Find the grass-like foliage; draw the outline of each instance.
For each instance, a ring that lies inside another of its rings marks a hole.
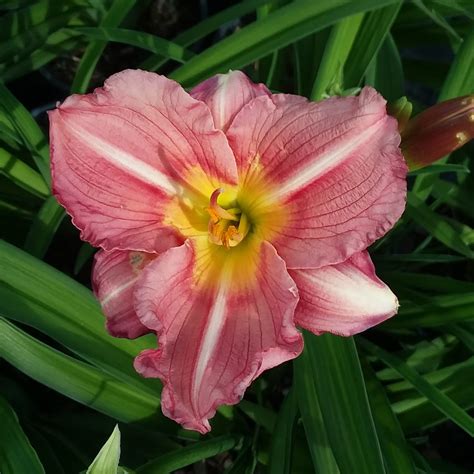
[[[473,151],[472,142],[431,166],[410,172],[407,209],[396,227],[369,249],[380,276],[400,298],[399,315],[362,335],[349,338],[305,333],[305,350],[300,358],[263,374],[251,387],[240,404],[221,408],[212,422],[212,433],[203,437],[182,428],[160,414],[160,381],[141,378],[133,368],[133,357],[156,342],[152,335],[133,340],[112,338],[104,329],[104,317],[90,290],[90,270],[94,249],[80,241],[79,234],[51,193],[46,111],[70,94],[90,91],[114,71],[137,67],[165,74],[188,88],[214,74],[238,68],[274,91],[296,93],[318,101],[331,95],[355,93],[364,83],[374,86],[390,102],[407,95],[417,113],[436,102],[474,93],[474,3],[470,0],[285,0],[202,1],[102,0],[0,0],[0,472],[4,474],[75,473],[252,473],[387,474],[470,473],[474,467],[473,443],[474,375],[474,206]]]

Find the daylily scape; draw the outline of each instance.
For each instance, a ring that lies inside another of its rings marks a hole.
[[[400,140],[396,120],[387,114],[385,100],[373,89],[365,86],[357,97],[332,98],[316,103],[295,95],[273,94],[262,84],[253,84],[243,72],[235,71],[208,79],[187,93],[179,84],[158,74],[130,69],[112,76],[92,94],[72,96],[50,113],[53,192],[81,231],[82,238],[101,248],[94,261],[93,286],[107,319],[107,328],[113,336],[134,338],[149,332],[158,334],[158,346],[138,354],[134,368],[145,377],[159,377],[164,384],[161,401],[164,414],[188,428],[204,433],[210,430],[209,420],[221,404],[237,404],[252,381],[264,371],[300,355],[304,342],[297,326],[318,334],[352,335],[379,323],[396,313],[398,305],[395,295],[376,275],[366,248],[389,230],[400,217],[405,207],[407,168],[399,148]]]

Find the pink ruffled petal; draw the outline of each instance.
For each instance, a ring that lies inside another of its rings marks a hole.
[[[311,103],[300,97],[284,95],[256,98],[241,110],[226,133],[236,158],[243,187],[241,193],[244,197],[248,189],[263,189],[259,203],[265,202],[265,209],[258,212],[268,215],[265,219],[271,223],[265,237],[270,240],[287,263],[288,268],[313,268],[341,262],[365,248],[388,231],[399,218],[405,207],[407,169],[398,146],[400,141],[396,121],[386,113],[385,100],[372,88],[364,88],[359,97],[333,98],[317,103]],[[282,216],[278,219],[270,219],[277,209]]]
[[[110,334],[116,337],[122,337],[132,339],[152,331],[141,323],[133,307],[133,294],[136,283],[141,272],[157,255],[133,251],[106,251],[100,250],[95,256],[93,271],[93,286],[94,292],[100,303],[107,320],[106,326]]]
[[[201,195],[203,187],[212,190],[226,183],[234,184],[237,177],[234,158],[222,131],[216,130],[208,107],[190,96],[177,83],[157,74],[134,70],[127,70],[109,77],[103,87],[88,95],[73,95],[50,114],[51,157],[54,193],[71,215],[76,226],[81,229],[83,238],[107,250],[124,249],[155,251],[157,239],[170,238],[176,233],[167,213],[171,201],[191,197],[194,203],[200,195],[205,201],[210,197]]]
[[[356,254],[346,261],[338,264],[317,269],[291,270],[290,274],[297,284],[300,296],[300,300],[295,315],[296,324],[305,328],[318,335],[327,332],[344,336],[351,336],[378,324],[397,313],[398,305],[397,299],[388,286],[376,276],[374,267],[368,253],[364,251]]]
[[[210,430],[208,419],[214,416],[217,407],[222,404],[235,404],[240,400],[249,384],[263,371],[297,356],[302,351],[302,339],[293,322],[293,314],[298,300],[296,287],[286,271],[285,264],[270,244],[264,243],[247,250],[245,261],[227,259],[222,263],[219,258],[223,251],[229,254],[233,251],[207,243],[189,240],[181,247],[171,249],[158,257],[144,272],[135,290],[136,309],[142,323],[159,334],[159,350],[145,350],[135,361],[135,369],[146,377],[158,377],[163,381],[162,404],[163,413],[188,428],[204,433]]]
[[[231,71],[226,74],[218,74],[203,82],[190,91],[191,96],[206,103],[209,107],[213,116],[216,127],[225,131],[229,126],[236,115],[242,107],[256,97],[263,95],[270,95],[271,93],[264,84],[254,84],[242,71]]]

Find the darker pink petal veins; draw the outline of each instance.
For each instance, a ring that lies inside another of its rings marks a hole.
[[[364,88],[358,97],[334,98],[315,103],[298,96],[271,93],[264,85],[254,83],[240,71],[214,76],[187,93],[176,82],[150,72],[126,70],[109,78],[103,87],[88,95],[71,97],[50,114],[52,175],[55,195],[72,217],[83,238],[102,249],[97,253],[93,276],[95,294],[101,303],[111,335],[133,338],[148,332],[157,334],[158,347],[146,350],[135,359],[135,369],[145,377],[159,377],[163,382],[162,411],[185,427],[204,433],[210,430],[209,421],[219,405],[238,403],[249,384],[265,370],[297,357],[304,346],[297,325],[319,334],[326,332],[343,335],[356,334],[396,314],[398,305],[396,297],[378,277],[365,249],[395,224],[405,207],[407,169],[399,148],[400,140],[396,120],[386,114],[384,99],[372,88]]]

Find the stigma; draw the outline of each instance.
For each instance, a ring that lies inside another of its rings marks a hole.
[[[220,206],[217,201],[220,194],[224,192],[223,188],[218,188],[210,195],[210,205],[206,209],[210,216],[208,227],[208,237],[210,242],[229,248],[237,246],[245,237],[249,230],[249,223],[247,218],[237,206],[226,209]]]

